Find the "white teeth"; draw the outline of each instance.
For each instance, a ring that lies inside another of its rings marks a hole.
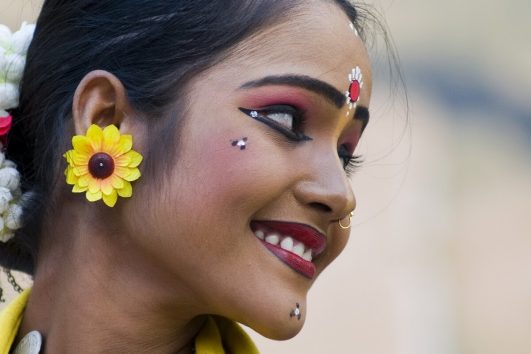
[[[302,257],[303,259],[310,262],[312,261],[312,251],[311,249],[307,251],[302,255]]]
[[[312,250],[306,247],[303,242],[296,241],[290,236],[285,236],[274,233],[268,234],[262,230],[257,230],[253,232],[257,238],[275,246],[279,246],[283,249],[290,252],[295,254],[308,262],[312,262]]]
[[[279,236],[275,234],[272,234],[265,237],[265,240],[266,242],[274,245],[278,245],[279,241],[280,243],[280,238]]]
[[[305,248],[304,244],[301,243],[297,243],[293,248],[292,252],[299,256],[300,257],[302,257],[304,253],[305,249]]]
[[[285,237],[282,241],[280,245],[282,249],[292,252],[293,251],[293,247],[294,243],[292,238],[290,237]]]

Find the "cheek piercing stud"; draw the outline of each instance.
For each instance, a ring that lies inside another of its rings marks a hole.
[[[339,218],[338,223],[341,229],[349,229],[351,226],[351,221],[353,216],[353,212],[352,211],[349,215],[349,221],[348,225],[343,225],[341,222],[342,219],[340,219]]]
[[[231,141],[231,145],[235,147],[239,147],[241,151],[246,149],[246,147],[248,139],[249,138],[245,137],[241,139],[233,140]]]
[[[292,310],[290,314],[290,318],[295,317],[299,320],[301,319],[301,312],[299,303],[296,303],[296,308]]]

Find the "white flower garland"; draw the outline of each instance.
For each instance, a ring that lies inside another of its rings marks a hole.
[[[24,22],[18,31],[12,33],[8,27],[0,24],[0,120],[7,119],[11,119],[7,110],[17,108],[19,103],[19,86],[23,73],[26,61],[26,57],[27,51],[32,39],[35,28],[35,24],[28,24]],[[21,226],[22,202],[23,198],[20,187],[20,176],[15,164],[11,161],[7,160],[4,153],[0,151],[0,242],[6,242],[14,236],[14,232]]]

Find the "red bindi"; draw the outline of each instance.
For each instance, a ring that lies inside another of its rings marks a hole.
[[[359,98],[361,90],[360,82],[357,80],[355,80],[351,82],[349,89],[349,95],[352,102],[357,102]]]

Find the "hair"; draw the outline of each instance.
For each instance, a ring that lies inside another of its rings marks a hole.
[[[82,78],[91,71],[99,69],[112,73],[124,84],[132,108],[153,120],[154,127],[162,121],[164,127],[153,132],[156,140],[172,141],[182,114],[172,112],[171,119],[160,119],[166,115],[169,106],[177,101],[192,78],[221,61],[239,43],[265,27],[279,22],[305,4],[303,0],[172,0],[45,0],[27,56],[27,63],[21,84],[20,107],[12,112],[15,124],[10,135],[10,144],[6,155],[18,165],[21,174],[22,188],[29,196],[23,206],[23,226],[9,242],[0,244],[0,265],[32,273],[35,267],[42,224],[51,207],[53,185],[57,180],[64,162],[60,158],[65,149],[72,123],[71,112],[74,93]],[[331,0],[342,8],[364,38],[363,26],[356,8],[347,0]],[[159,167],[165,153],[154,148],[146,153],[153,169]]]

